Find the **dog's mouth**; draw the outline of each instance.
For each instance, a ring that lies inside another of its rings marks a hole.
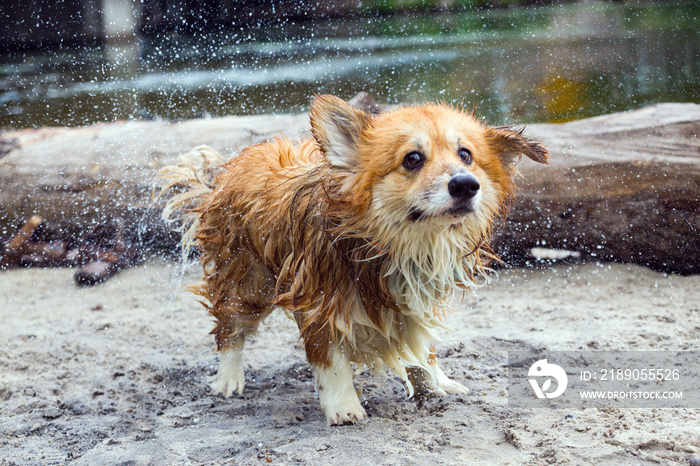
[[[449,218],[458,219],[474,212],[474,208],[471,202],[463,204],[455,205],[448,209],[435,214],[428,214],[423,210],[416,208],[411,208],[408,215],[408,219],[412,222],[417,222],[429,218]]]
[[[474,208],[471,201],[467,203],[455,206],[448,210],[444,215],[454,217],[461,217],[474,212]]]
[[[425,218],[427,218],[427,216],[424,211],[416,208],[411,208],[408,215],[408,219],[412,222],[417,222]]]

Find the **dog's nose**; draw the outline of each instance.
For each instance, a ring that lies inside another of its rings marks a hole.
[[[476,195],[480,189],[480,185],[477,179],[472,175],[457,175],[452,177],[448,183],[448,193],[454,198],[458,200],[466,200],[470,199]]]

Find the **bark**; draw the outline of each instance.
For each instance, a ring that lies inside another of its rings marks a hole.
[[[496,238],[496,250],[512,262],[531,260],[530,251],[534,246],[575,251],[593,258],[645,264],[657,270],[687,274],[700,273],[700,104],[662,104],[631,112],[608,115],[559,125],[534,125],[528,128],[528,137],[545,142],[552,154],[550,167],[535,167],[524,162],[520,166],[524,177],[519,183],[521,191],[505,226]]]

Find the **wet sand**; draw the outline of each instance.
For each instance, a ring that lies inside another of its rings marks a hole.
[[[310,366],[305,362],[294,324],[280,312],[273,314],[246,348],[247,392],[228,399],[211,394],[204,380],[216,370],[211,318],[183,287],[197,278],[199,269],[161,260],[151,260],[92,288],[76,288],[71,269],[20,269],[0,272],[0,464],[295,464],[613,464],[688,464],[700,455],[700,409],[603,409],[527,410],[507,407],[506,351],[541,347],[550,350],[697,350],[700,345],[700,276],[664,275],[639,266],[585,263],[536,269],[502,269],[497,280],[467,296],[447,321],[454,331],[446,333],[437,353],[446,372],[472,390],[468,395],[435,397],[426,401],[406,401],[403,386],[392,375],[383,381],[363,371],[355,381],[370,420],[358,426],[327,427],[315,394]]]

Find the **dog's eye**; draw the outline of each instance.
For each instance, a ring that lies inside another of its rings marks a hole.
[[[469,149],[465,148],[459,148],[458,150],[458,154],[462,161],[467,164],[471,164],[473,160],[472,156],[472,152]]]
[[[424,159],[423,155],[417,151],[412,151],[407,154],[404,158],[403,163],[404,167],[410,170],[414,170],[419,168],[423,165]]]

